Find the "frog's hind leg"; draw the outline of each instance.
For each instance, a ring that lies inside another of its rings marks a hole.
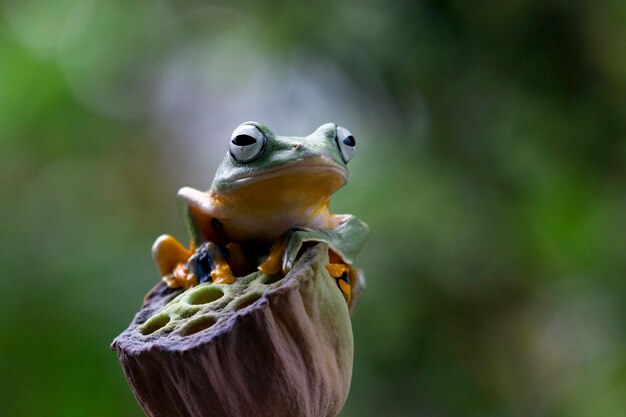
[[[350,304],[352,288],[351,283],[351,274],[352,270],[351,265],[343,262],[340,256],[336,254],[333,250],[329,250],[329,262],[326,266],[327,271],[336,281],[336,283],[348,305]]]
[[[272,275],[281,272],[282,268],[282,261],[286,246],[287,242],[287,234],[277,239],[270,249],[270,251],[267,260],[262,263],[258,266],[258,270],[267,275]]]
[[[161,235],[154,243],[152,247],[152,256],[162,276],[166,276],[173,273],[178,264],[187,262],[187,261],[193,252],[193,248],[186,248],[171,235]]]

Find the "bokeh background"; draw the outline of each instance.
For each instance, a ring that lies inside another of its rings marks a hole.
[[[622,1],[415,1],[219,2],[147,0],[5,0],[0,8],[0,417],[142,416],[108,343],[129,324],[144,295],[159,279],[148,252],[155,237],[167,231],[184,240],[185,232],[176,207],[175,193],[183,184],[206,190],[226,150],[230,133],[241,121],[259,120],[280,134],[305,135],[330,120],[349,128],[358,140],[358,151],[350,166],[351,183],[333,199],[334,211],[352,213],[370,223],[372,234],[357,263],[367,271],[369,288],[354,319],[356,350],[353,386],[342,417],[387,416],[509,416],[618,417],[626,414],[626,4]]]

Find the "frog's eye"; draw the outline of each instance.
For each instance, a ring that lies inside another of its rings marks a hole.
[[[246,163],[251,162],[260,156],[263,152],[267,140],[264,134],[255,126],[251,124],[242,124],[232,133],[229,145],[230,153],[235,160],[240,163]]]
[[[356,144],[355,139],[351,132],[341,126],[337,126],[336,134],[335,138],[342,157],[345,163],[348,163],[352,158],[355,152],[355,148]]]

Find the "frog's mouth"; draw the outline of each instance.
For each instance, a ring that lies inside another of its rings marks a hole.
[[[250,173],[237,177],[231,181],[232,186],[237,187],[249,185],[280,177],[289,176],[299,177],[302,181],[301,186],[306,187],[308,183],[307,177],[314,178],[320,176],[328,179],[329,183],[339,183],[338,189],[347,183],[348,177],[348,173],[346,168],[339,165],[329,158],[315,157],[293,162],[272,168]]]

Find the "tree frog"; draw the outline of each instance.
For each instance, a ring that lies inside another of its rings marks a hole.
[[[348,182],[347,163],[353,158],[356,145],[355,138],[347,129],[332,123],[325,124],[306,137],[279,136],[263,125],[250,121],[242,124],[233,131],[228,144],[229,150],[218,169],[210,189],[206,192],[187,187],[181,188],[178,193],[179,207],[191,240],[189,249],[169,235],[163,235],[155,241],[152,250],[154,260],[168,286],[188,288],[210,277],[214,283],[231,284],[237,275],[251,272],[256,268],[268,275],[288,273],[292,268],[303,246],[310,242],[326,242],[330,249],[328,271],[336,280],[346,300],[350,299],[350,280],[363,278],[350,268],[370,232],[367,225],[352,215],[337,215],[329,213],[330,196]]]

